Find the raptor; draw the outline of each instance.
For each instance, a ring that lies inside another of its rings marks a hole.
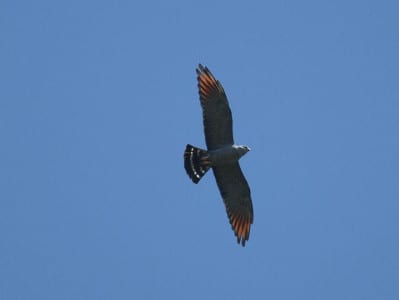
[[[234,144],[232,121],[232,115],[225,92],[221,84],[212,74],[208,68],[200,64],[196,70],[200,102],[202,108],[205,137],[207,148],[206,150],[187,144],[184,154],[184,166],[187,173],[191,180],[197,184],[210,168],[212,169],[220,192],[224,202],[229,220],[238,242],[245,246],[246,241],[248,241],[251,227],[254,217],[250,189],[238,162],[241,157],[251,150],[248,146]]]

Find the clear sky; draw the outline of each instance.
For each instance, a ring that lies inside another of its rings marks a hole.
[[[81,1],[20,1],[2,0],[0,7],[0,299],[300,299],[334,300],[399,299],[399,5],[397,1]],[[255,217],[250,239],[244,249],[236,243],[212,173],[195,186],[188,178],[183,167],[183,151],[187,143],[205,147],[195,72],[198,62],[208,66],[226,90],[233,114],[236,143],[249,145],[252,149],[241,161],[241,166],[251,187]]]

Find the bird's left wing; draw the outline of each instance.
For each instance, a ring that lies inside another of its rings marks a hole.
[[[245,246],[245,243],[249,238],[251,224],[253,223],[253,209],[249,186],[242,172],[238,162],[236,163],[213,167],[213,171],[221,194],[224,202],[229,220],[233,230],[237,238],[237,242]]]

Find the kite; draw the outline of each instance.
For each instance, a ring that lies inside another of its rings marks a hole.
[[[187,144],[184,154],[184,166],[188,176],[196,185],[211,167],[212,169],[221,195],[226,208],[228,218],[237,239],[237,243],[244,245],[249,238],[251,225],[253,222],[253,209],[250,190],[248,183],[243,174],[238,161],[244,155],[251,149],[243,145],[237,145],[234,143],[232,123],[232,115],[226,95],[221,84],[212,74],[208,68],[200,64],[196,70],[200,102],[203,114],[203,121],[205,137],[207,148],[206,150]]]

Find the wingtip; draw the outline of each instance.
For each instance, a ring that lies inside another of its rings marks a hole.
[[[208,68],[206,66],[204,67],[200,62],[198,65],[198,69],[197,67],[196,70],[197,75],[201,75],[200,74],[208,72]]]
[[[252,222],[253,224],[253,219],[252,215],[246,216],[234,213],[228,213],[228,217],[233,231],[237,239],[237,243],[243,245],[241,246],[245,247],[246,243],[249,239],[251,227]]]
[[[239,245],[240,243],[242,247],[245,247],[246,243],[247,240],[249,240],[242,237],[239,237],[238,235],[237,240],[237,242]]]

